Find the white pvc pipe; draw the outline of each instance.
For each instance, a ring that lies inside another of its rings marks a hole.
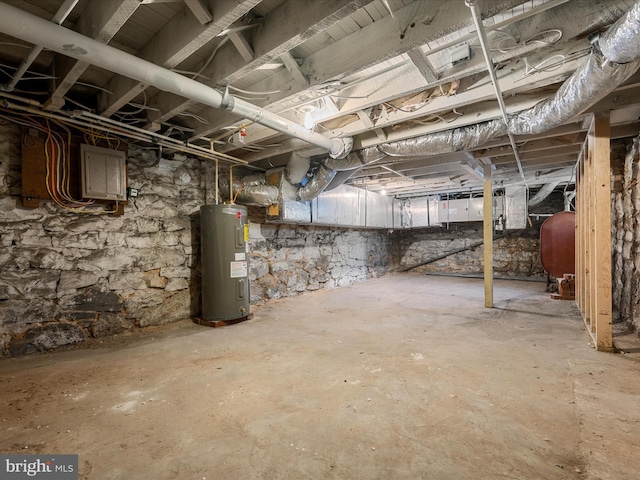
[[[470,8],[480,43],[481,49],[483,53],[489,74],[493,84],[496,97],[507,129],[507,133],[513,150],[517,165],[518,171],[526,185],[526,181],[516,142],[512,133],[508,131],[508,127],[509,123],[507,110],[504,101],[491,56],[489,52],[488,41],[484,27],[481,18],[481,14],[477,5],[477,0],[465,0],[466,5]]]
[[[295,123],[228,94],[222,94],[216,90],[201,83],[91,39],[0,1],[0,31],[11,36],[42,46],[59,53],[158,88],[215,108],[222,108],[267,127],[318,146],[327,149],[332,157],[340,157],[348,154],[352,144],[352,139],[329,138]]]

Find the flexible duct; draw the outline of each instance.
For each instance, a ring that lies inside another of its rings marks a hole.
[[[336,170],[332,170],[321,164],[315,172],[307,184],[297,189],[296,198],[299,201],[308,201],[313,199],[322,193],[331,182],[335,176],[337,172]]]
[[[640,64],[637,60],[626,64],[609,63],[605,64],[605,58],[597,52],[592,52],[586,63],[579,68],[572,76],[567,79],[552,98],[541,102],[529,109],[509,116],[509,122],[508,127],[510,132],[517,135],[538,134],[560,125],[573,118],[610,93],[638,70]],[[640,54],[640,45],[636,45],[636,59]],[[637,38],[629,43],[637,43]]]
[[[557,186],[559,182],[553,182],[548,184],[543,185],[533,197],[528,201],[528,206],[535,206],[540,204],[547,198],[548,198]]]
[[[633,62],[638,56],[638,44],[640,41],[640,2],[637,2],[628,13],[622,17],[599,38],[599,46],[603,54],[607,60],[618,63],[626,63]]]
[[[356,166],[358,158],[353,156],[358,153],[366,157],[369,152],[381,152],[390,156],[425,156],[441,154],[471,149],[508,133],[521,135],[544,132],[563,124],[609,94],[638,70],[640,63],[637,59],[640,55],[640,0],[603,35],[601,42],[605,56],[593,51],[585,64],[566,80],[555,95],[527,110],[509,116],[508,127],[499,119],[385,144],[350,153],[346,160]],[[613,64],[604,61],[609,59]]]
[[[450,153],[469,149],[487,142],[492,139],[507,134],[505,124],[500,119],[451,130],[439,132],[418,137],[380,145],[378,149],[390,156],[420,156]]]
[[[307,201],[316,197],[326,190],[339,172],[352,172],[352,174],[364,166],[371,164],[387,156],[376,147],[372,147],[355,152],[352,152],[342,159],[330,158],[324,159],[319,167],[306,185],[302,186],[298,189],[297,196],[298,200]],[[334,188],[345,182],[351,175],[340,175],[344,180],[340,183],[331,187]]]
[[[258,175],[252,175],[241,180],[243,181],[233,180],[233,192],[235,199],[229,199],[227,194],[229,191],[229,177],[220,177],[218,183],[220,190],[227,200],[234,200],[244,205],[262,206],[265,207],[277,203],[279,198],[279,189],[275,186],[267,185],[264,179],[260,180]],[[247,178],[247,183],[244,182]]]
[[[335,188],[364,166],[369,165],[387,156],[428,156],[471,149],[507,134],[520,135],[544,132],[565,123],[610,93],[633,74],[640,66],[637,59],[640,55],[640,0],[638,0],[631,9],[614,24],[601,38],[600,44],[603,54],[592,52],[587,61],[567,79],[553,97],[537,104],[533,108],[508,116],[508,126],[500,119],[390,143],[386,143],[354,152],[339,160],[326,159],[305,186],[298,188],[297,200],[307,201],[314,198],[330,186]],[[338,172],[352,172],[339,175],[340,182],[334,180]],[[552,189],[550,183],[540,190]]]

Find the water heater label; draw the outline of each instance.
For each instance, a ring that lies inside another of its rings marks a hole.
[[[247,261],[234,261],[230,263],[230,278],[242,278],[247,276],[248,272]]]
[[[242,261],[246,260],[246,253],[235,253],[235,261]]]

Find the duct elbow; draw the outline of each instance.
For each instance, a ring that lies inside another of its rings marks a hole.
[[[337,172],[329,169],[323,165],[320,166],[311,179],[305,186],[301,187],[297,190],[296,197],[297,201],[309,201],[317,197],[324,191],[334,178]]]
[[[329,152],[330,156],[335,159],[340,159],[346,157],[350,153],[353,146],[353,137],[348,137],[346,138],[332,138],[333,144]]]

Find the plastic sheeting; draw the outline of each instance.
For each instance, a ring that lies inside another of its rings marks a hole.
[[[607,60],[618,63],[626,63],[633,62],[640,54],[640,2],[636,2],[629,12],[621,18],[601,36],[599,43],[600,49]]]

